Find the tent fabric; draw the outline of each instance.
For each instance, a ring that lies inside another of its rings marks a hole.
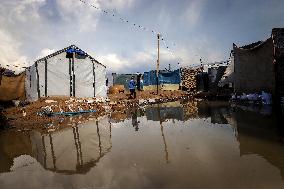
[[[95,74],[95,96],[98,97],[107,97],[107,93],[106,78],[106,69],[105,67],[100,65],[101,64],[94,64],[95,66],[95,70],[94,68]]]
[[[158,77],[159,78],[158,80],[159,84],[180,84],[181,80],[180,75],[180,71],[178,68],[177,70],[171,71],[160,71]],[[144,85],[146,86],[153,85],[157,85],[156,71],[153,70],[149,72],[144,72],[143,79]]]
[[[275,76],[273,60],[273,42],[271,37],[261,44],[251,49],[242,49],[235,46],[233,50],[234,54],[234,77],[235,91],[241,93],[251,93],[265,91],[274,94],[275,84]]]
[[[0,88],[0,101],[22,100],[23,100],[26,98],[25,91],[25,73],[22,73],[22,74],[14,76],[2,76],[2,78]]]
[[[70,85],[69,64],[69,60],[64,57],[66,53],[62,53],[58,55],[50,58],[51,59],[47,59],[47,96],[70,96]],[[40,87],[40,96],[43,97],[45,96],[45,71],[40,69],[45,69],[44,65],[44,61],[40,61],[42,62],[38,63]]]
[[[37,77],[36,69],[35,65],[33,65],[27,69],[26,72],[25,86],[27,99],[29,101],[31,101],[38,98],[37,85],[38,78]]]
[[[84,59],[74,57],[74,61],[70,58],[66,58],[67,50],[63,51],[52,56],[47,56],[46,59],[40,59],[32,66],[26,71],[27,75],[26,81],[26,85],[27,97],[29,101],[36,101],[39,97],[54,96],[72,96],[81,98],[100,97],[107,97],[106,78],[106,67],[98,62],[94,59],[92,57],[88,56]],[[77,48],[76,51],[80,52]]]

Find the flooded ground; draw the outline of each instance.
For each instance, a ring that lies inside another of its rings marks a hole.
[[[146,107],[142,109],[132,109],[123,114],[115,114],[97,119],[91,119],[83,124],[77,124],[63,130],[48,134],[42,134],[36,131],[26,132],[0,132],[0,188],[219,188],[248,188],[253,189],[284,188],[284,147],[282,131],[283,122],[270,112],[269,108],[259,109],[244,107],[232,108],[227,103],[217,102],[189,102],[183,103],[176,102]]]

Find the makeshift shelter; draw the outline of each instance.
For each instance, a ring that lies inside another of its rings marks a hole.
[[[274,61],[276,73],[276,89],[275,91],[276,95],[276,99],[279,105],[281,103],[283,107],[284,105],[284,28],[274,28],[272,31],[272,38],[274,46],[273,53],[274,51]]]
[[[5,101],[18,100],[23,100],[26,98],[25,89],[25,73],[22,73],[18,75],[14,75],[11,71],[5,70],[5,71],[1,73],[0,84],[0,101],[7,102]]]
[[[47,56],[36,61],[35,64],[28,68],[26,72],[26,91],[28,100],[36,100],[41,97],[56,96],[70,96],[83,98],[92,97],[106,97],[107,92],[106,81],[106,67],[82,50],[74,45],[65,48]]]
[[[158,78],[158,82],[157,80],[156,71],[154,70],[148,72],[144,72],[143,77],[144,86],[143,89],[146,90],[155,90],[157,86],[157,81],[158,83],[158,85],[161,90],[178,90],[180,86],[181,80],[181,76],[180,69],[176,69],[178,70],[171,71],[167,71],[163,70],[159,71]]]
[[[242,47],[238,47],[235,45],[233,45],[234,69],[234,83],[236,92],[245,93],[252,93],[264,91],[274,94],[275,86],[275,73],[273,61],[273,42],[271,37],[264,42],[260,43],[260,42],[255,43]]]

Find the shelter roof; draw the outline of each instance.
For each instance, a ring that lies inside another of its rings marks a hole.
[[[233,50],[234,48],[233,52],[236,48],[237,49],[248,51],[254,50],[260,47],[269,42],[272,42],[272,38],[271,37],[269,38],[268,39],[264,41],[260,41],[256,42],[246,45],[239,47],[234,43],[233,44]]]
[[[44,60],[47,59],[48,59],[62,53],[67,51],[68,49],[72,48],[76,50],[79,50],[85,53],[87,57],[91,59],[92,61],[102,65],[102,66],[107,67],[101,63],[87,53],[75,45],[71,45],[67,47],[66,47],[51,54],[37,60],[34,62],[39,62]]]

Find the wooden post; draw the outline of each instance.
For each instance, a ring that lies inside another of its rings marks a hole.
[[[159,73],[159,69],[160,57],[159,52],[160,48],[159,50],[160,42],[160,35],[158,32],[157,36],[158,42],[158,51],[157,49],[158,53],[157,66],[156,74],[157,82],[157,95],[159,91],[159,77],[158,79]]]

